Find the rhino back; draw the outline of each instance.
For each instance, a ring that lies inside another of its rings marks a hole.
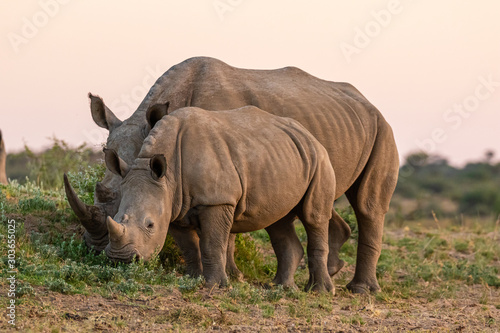
[[[306,192],[321,159],[328,159],[327,152],[305,128],[291,119],[274,116],[254,107],[244,107],[237,110],[210,112],[197,108],[183,108],[166,117],[157,124],[147,139],[139,156],[144,157],[160,153],[166,154],[167,164],[176,165],[181,169],[178,174],[182,183],[182,197],[190,201],[181,203],[186,207],[195,207],[199,205],[235,205],[235,225],[258,221],[263,224],[273,222],[283,217],[300,202]],[[170,143],[162,139],[164,135],[171,136]],[[151,137],[162,137],[161,142]]]
[[[255,70],[235,68],[213,58],[198,57],[187,60],[169,69],[154,85],[132,118],[138,117],[137,121],[145,121],[144,113],[149,105],[170,101],[171,111],[186,106],[194,106],[209,110],[225,110],[238,108],[247,105],[254,105],[272,114],[293,118],[311,132],[326,149],[337,175],[337,197],[344,193],[359,176],[367,162],[374,144],[379,126],[389,127],[380,113],[362,94],[349,84],[322,80],[294,67],[289,67],[273,70]]]

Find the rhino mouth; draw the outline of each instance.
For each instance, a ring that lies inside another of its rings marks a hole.
[[[108,245],[105,250],[106,256],[111,260],[115,262],[131,263],[132,261],[141,259],[142,257],[138,250],[132,247],[128,248],[114,249],[108,244]]]

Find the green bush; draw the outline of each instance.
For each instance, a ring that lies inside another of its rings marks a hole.
[[[41,194],[41,192],[37,192],[34,197],[29,197],[20,199],[18,204],[19,210],[23,213],[27,213],[37,211],[43,211],[52,212],[56,211],[56,203],[53,201],[48,199]]]
[[[352,207],[353,206],[348,206],[346,209],[342,210],[336,209],[337,212],[344,220],[349,226],[351,230],[351,238],[353,239],[357,239],[358,235],[358,226],[356,216]]]
[[[57,278],[55,279],[50,279],[46,280],[45,286],[50,290],[64,294],[71,294],[76,292],[76,289],[71,285],[66,282],[62,279],[61,278]]]
[[[238,267],[244,275],[246,277],[250,279],[258,279],[269,275],[269,270],[264,264],[263,255],[258,249],[256,242],[249,234],[237,234],[235,244],[235,261]]]
[[[94,204],[94,195],[95,187],[96,183],[103,179],[106,168],[104,164],[94,164],[92,165],[87,165],[86,167],[82,167],[79,171],[72,171],[68,172],[68,178],[71,184],[82,201],[87,204]]]
[[[52,147],[39,154],[34,153],[28,146],[25,146],[26,155],[29,161],[28,166],[30,179],[34,180],[39,186],[46,188],[60,188],[63,184],[63,173],[76,172],[82,169],[86,169],[87,165],[92,164],[96,162],[96,153],[85,144],[83,144],[75,148],[70,147],[67,143],[54,137]]]
[[[478,186],[473,188],[466,191],[460,199],[459,206],[460,212],[471,215],[487,216],[492,214],[492,213],[496,214],[500,213],[500,192],[499,188],[491,186]]]

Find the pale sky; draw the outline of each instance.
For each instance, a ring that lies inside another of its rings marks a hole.
[[[97,128],[91,117],[87,97],[88,92],[100,95],[121,120],[129,117],[157,78],[173,65],[193,56],[211,56],[237,67],[263,69],[296,66],[322,79],[349,82],[358,88],[382,113],[393,128],[401,157],[420,148],[447,156],[454,165],[480,159],[489,148],[500,153],[500,2],[493,0],[472,1],[388,0],[355,1],[325,0],[312,1],[218,0],[179,1],[85,0],[5,0],[0,3],[0,125],[8,152],[21,150],[25,143],[34,150],[46,147],[53,135],[75,146],[85,141],[98,148],[105,139],[108,131]]]

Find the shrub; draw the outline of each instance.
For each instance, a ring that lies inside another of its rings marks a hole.
[[[246,278],[257,279],[267,275],[264,266],[264,262],[262,253],[260,253],[258,249],[255,241],[250,235],[246,234],[237,234],[235,244],[235,261],[238,267]]]
[[[72,186],[73,186],[78,195],[81,200],[87,204],[94,204],[94,194],[95,186],[97,182],[103,179],[104,175],[106,169],[104,164],[94,164],[83,167],[77,172],[73,171],[68,172],[68,177]]]
[[[491,214],[492,212],[497,214],[500,213],[500,192],[497,187],[491,186],[479,186],[466,191],[463,195],[460,200],[459,204],[459,208],[462,213],[473,215],[487,216]]]
[[[31,197],[20,199],[18,205],[19,208],[22,213],[27,213],[35,211],[47,211],[52,212],[56,211],[56,203],[53,201],[46,198],[42,196],[41,192],[37,192],[34,197]]]
[[[71,294],[75,292],[75,288],[71,285],[65,282],[63,279],[59,278],[54,278],[46,281],[45,285],[49,290],[65,294]]]
[[[52,140],[52,147],[39,154],[34,153],[28,146],[25,146],[26,154],[29,160],[28,166],[30,177],[39,185],[48,188],[58,188],[62,187],[63,181],[63,174],[71,171],[75,172],[89,164],[91,159],[96,160],[96,153],[84,143],[76,148],[71,148],[67,143],[54,137]]]

